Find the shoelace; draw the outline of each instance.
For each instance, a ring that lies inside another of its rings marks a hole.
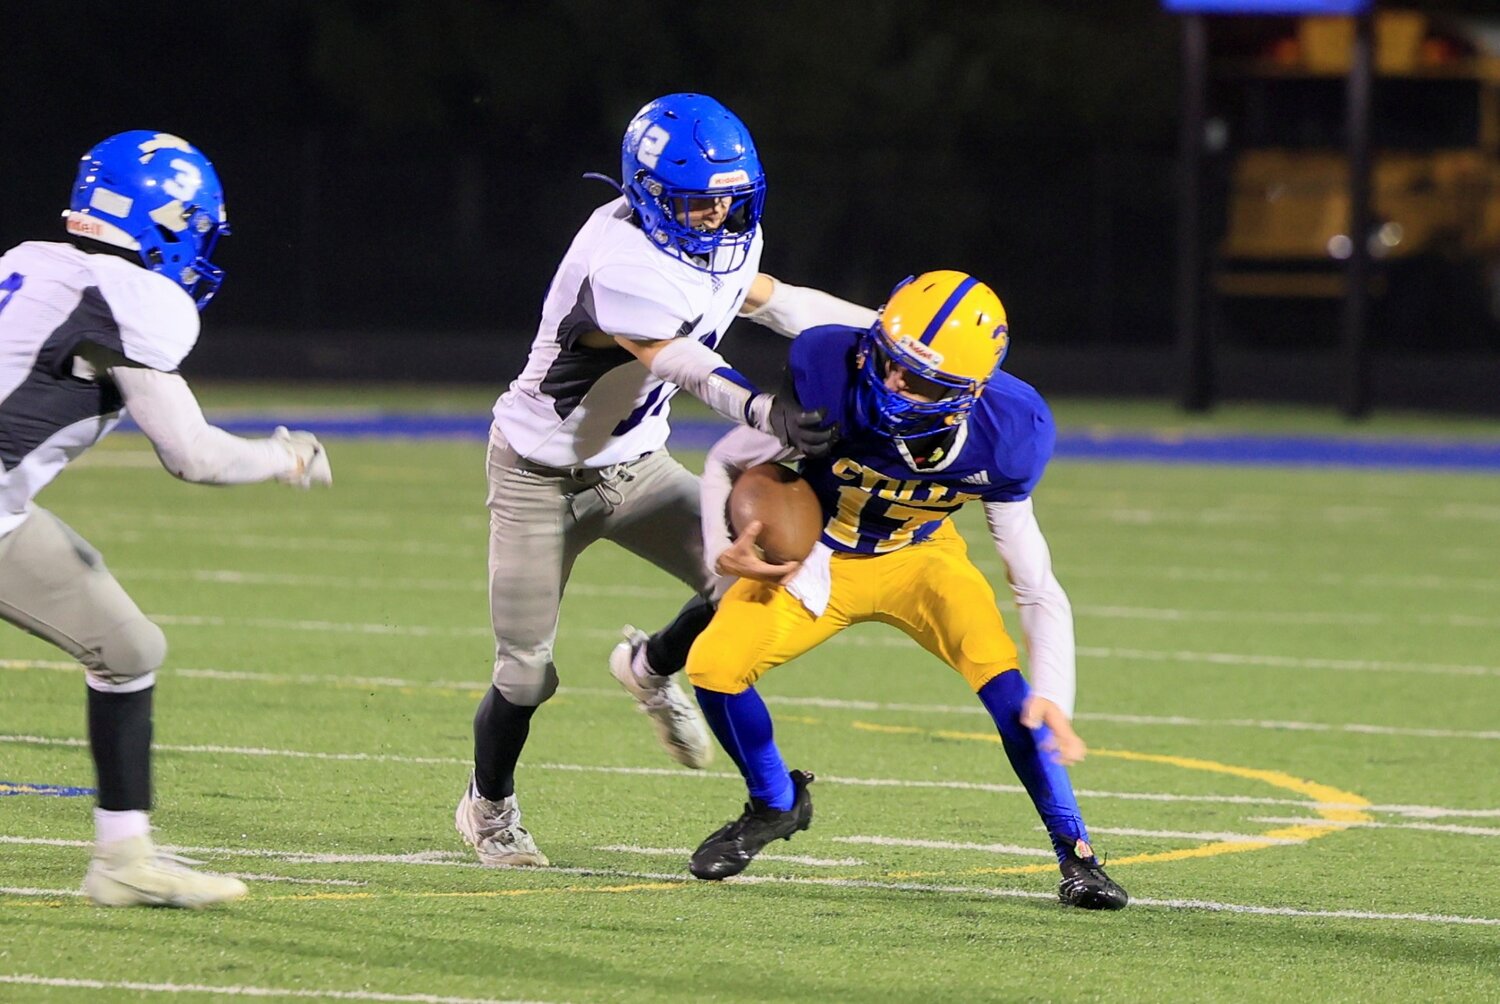
[[[690,710],[687,706],[685,699],[681,696],[676,688],[665,683],[651,687],[641,702],[649,708],[670,710],[676,714],[692,716]]]

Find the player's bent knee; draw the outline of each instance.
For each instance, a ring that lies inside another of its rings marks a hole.
[[[558,688],[559,678],[554,665],[549,662],[541,668],[525,667],[509,662],[496,662],[492,678],[493,684],[508,703],[523,707],[537,707],[552,697]]]
[[[744,691],[754,683],[755,675],[738,666],[717,664],[708,659],[695,659],[690,656],[686,669],[687,676],[694,687],[718,693],[737,694]]]
[[[1021,677],[1020,670],[1000,664],[977,665],[970,663],[962,663],[955,667],[976,694],[991,682],[1009,673],[1014,673],[1017,677]]]
[[[1011,668],[997,674],[976,692],[994,720],[1003,738],[1010,739],[1013,733],[1018,735],[1027,731],[1020,723],[1020,716],[1030,691],[1029,685],[1019,669]]]
[[[166,637],[159,627],[143,616],[125,623],[112,632],[100,647],[96,665],[90,667],[90,675],[108,689],[127,685],[152,673],[164,663],[167,650]]]

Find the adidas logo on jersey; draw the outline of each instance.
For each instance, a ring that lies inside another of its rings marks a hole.
[[[962,483],[974,485],[986,485],[990,484],[990,479],[987,471],[981,471],[964,477],[960,479]]]

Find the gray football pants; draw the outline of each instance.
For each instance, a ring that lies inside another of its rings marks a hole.
[[[703,564],[698,479],[662,449],[628,463],[602,469],[555,469],[534,464],[517,455],[493,426],[488,456],[490,528],[489,565],[491,613],[496,642],[493,683],[509,703],[532,708],[553,695],[559,682],[553,656],[562,593],[577,557],[594,541],[609,539],[679,579],[695,592],[708,594],[714,579]]]
[[[166,653],[166,640],[160,629],[147,619],[106,567],[99,552],[51,512],[38,508],[19,527],[0,538],[0,618],[57,646],[84,664],[90,688],[108,692],[132,692],[151,686]]]

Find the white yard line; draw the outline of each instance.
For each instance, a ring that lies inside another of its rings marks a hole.
[[[1307,658],[1261,654],[1104,648],[1079,646],[1076,653],[1089,658],[1162,662],[1179,662],[1223,666],[1246,666],[1300,670],[1325,670],[1349,672],[1379,672],[1500,677],[1500,666],[1413,663],[1375,660]],[[161,625],[187,627],[244,627],[267,630],[289,630],[325,633],[418,637],[491,637],[490,627],[446,627],[270,618],[240,618],[152,613],[150,618]],[[838,647],[875,647],[917,650],[917,644],[900,634],[841,634],[833,637],[828,643]],[[617,639],[619,632],[606,629],[584,629],[578,633],[587,637]]]
[[[367,881],[339,879],[298,878],[250,872],[216,872],[218,874],[249,881],[307,885],[353,887],[364,887],[368,885]]]
[[[1500,666],[1450,665],[1446,663],[1402,662],[1356,659],[1316,659],[1248,653],[1153,650],[1142,648],[1098,648],[1081,645],[1076,652],[1090,659],[1198,663],[1226,666],[1263,666],[1274,669],[1328,669],[1335,672],[1408,672],[1425,675],[1457,675],[1461,677],[1500,677]],[[180,627],[255,627],[268,630],[288,630],[418,638],[490,638],[490,627],[433,627],[268,618],[199,617],[195,615],[150,614],[156,623]],[[1497,738],[1497,731],[1462,732],[1449,729],[1404,729],[1399,726],[1371,725],[1325,725],[1297,722],[1262,722],[1252,719],[1198,719],[1170,716],[1093,716],[1099,719],[1146,725],[1229,725],[1316,731],[1339,730],[1380,734],[1459,738]],[[915,642],[903,635],[836,634],[827,644],[859,648],[900,648],[918,652]],[[895,704],[849,701],[847,707],[863,710],[930,711],[954,710],[952,705]],[[77,663],[52,660],[0,659],[0,669],[78,669]],[[413,679],[398,686],[484,687],[484,680],[426,682]],[[587,626],[578,634],[603,641],[619,641],[619,631]],[[251,679],[249,671],[192,670],[201,676],[216,672],[241,672]],[[348,680],[348,677],[288,677],[306,680]],[[810,704],[830,698],[797,698]],[[274,674],[258,674],[258,678],[272,678]],[[825,707],[844,707],[830,702]],[[587,688],[575,693],[592,693]]]
[[[1139,580],[1145,578],[1187,581],[1261,583],[1292,581],[1302,586],[1410,591],[1448,590],[1471,593],[1500,591],[1500,578],[1489,576],[1359,574],[1316,572],[1311,574],[1279,573],[1228,566],[1138,565],[1116,567],[1066,564],[1058,569],[1060,579],[1086,578]],[[222,516],[207,517],[215,532],[203,542],[221,548],[307,552],[318,551],[355,554],[390,553],[483,561],[482,522],[475,525],[476,542],[471,546],[412,539],[399,541],[352,537],[334,538],[324,534],[296,535],[220,534]],[[106,544],[156,542],[175,531],[167,526],[141,529],[135,516],[128,527],[99,534]],[[1262,538],[1214,541],[1219,551],[1262,554],[1268,543]],[[974,563],[985,573],[1004,576],[998,560],[986,552],[977,552]],[[1190,540],[1186,545],[1199,549],[1202,545]],[[685,597],[685,589],[673,594]]]
[[[657,873],[598,868],[555,866],[542,870],[523,868],[494,870],[540,875],[574,875],[605,878],[679,882],[704,888],[766,885],[810,886],[972,897],[1055,900],[1055,893],[1032,890],[989,886],[940,885],[925,883],[803,876],[740,875],[717,883],[704,883],[679,873]],[[1311,910],[1289,907],[1239,904],[1206,900],[1168,899],[1132,897],[1132,906],[1176,910],[1221,912],[1247,915],[1318,919],[1341,919],[1472,926],[1500,926],[1500,918],[1408,912],[1389,912],[1354,910]],[[33,896],[77,895],[74,890],[0,889],[0,893]],[[261,852],[264,857],[298,852]],[[464,867],[460,862],[441,862],[450,866]],[[9,838],[11,842],[19,842],[19,838]],[[405,998],[370,998],[379,1000]]]
[[[1118,827],[1108,827],[1088,826],[1089,834],[1097,834],[1200,841],[1254,843],[1270,845],[1297,845],[1305,843],[1306,839],[1269,837],[1262,834],[1247,834],[1232,832],[1221,832],[1158,830]],[[1295,822],[1321,826],[1323,822],[1321,818],[1305,817]]]
[[[393,1004],[545,1004],[537,1001],[507,1000],[422,994],[402,994],[363,990],[309,989],[293,989],[236,985],[181,984],[160,982],[110,981],[11,973],[0,975],[0,984],[22,985],[99,990],[125,990],[140,993],[171,994],[199,994],[217,997],[277,997],[386,1002]]]
[[[1252,817],[1252,821],[1282,824],[1328,826],[1336,826],[1344,828],[1361,828],[1394,829],[1453,834],[1480,837],[1500,837],[1500,828],[1469,826],[1450,824],[1380,822],[1376,821],[1362,822],[1332,821],[1319,818],[1305,817]]]
[[[57,671],[78,672],[82,669],[81,664],[75,661],[51,660],[32,660],[0,659],[0,669],[24,671],[41,669]]]
[[[1434,615],[1403,615],[1396,617],[1370,612],[1211,610],[1090,605],[1074,606],[1075,613],[1088,617],[1168,622],[1255,623],[1299,625],[1377,626],[1390,624],[1489,629],[1500,627],[1500,618],[1456,614]]]
[[[1172,793],[1107,791],[1083,788],[1075,793],[1083,797],[1140,801],[1238,805],[1292,806],[1303,809],[1354,809],[1427,818],[1450,817],[1500,818],[1500,809],[1467,809],[1414,805],[1372,805],[1313,801],[1271,797],[1209,794],[1185,795]],[[273,757],[322,761],[387,763],[471,767],[472,759],[465,757],[425,757],[389,754],[308,751],[257,747],[239,747],[209,744],[153,744],[154,751]],[[522,768],[611,775],[666,777],[695,782],[710,780],[741,781],[739,774],[671,768],[610,766],[522,761]],[[974,791],[998,794],[1026,794],[1023,786],[981,782],[866,778],[819,774],[820,779],[827,783],[864,787]],[[0,734],[0,742],[39,746],[85,748],[86,739]]]
[[[1015,855],[1033,857],[1054,858],[1054,851],[1033,847],[996,843],[973,843],[918,839],[907,839],[883,836],[865,835],[835,836],[828,839],[838,843],[960,851],[975,851],[993,854]]]
[[[291,551],[301,553],[321,551],[362,555],[373,554],[397,554],[421,557],[459,558],[469,561],[483,561],[485,550],[483,537],[476,535],[476,543],[471,546],[449,545],[418,539],[399,541],[371,538],[332,538],[320,535],[303,537],[294,535],[213,534],[198,542],[204,546],[261,551]],[[170,530],[154,531],[129,529],[109,532],[105,543],[144,543],[159,544],[163,537],[175,536]]]
[[[1388,591],[1421,591],[1448,590],[1471,593],[1500,591],[1500,578],[1472,576],[1365,574],[1318,572],[1310,574],[1282,573],[1222,566],[1140,565],[1114,567],[1067,564],[1057,570],[1064,583],[1074,578],[1138,580],[1145,578],[1165,579],[1169,581],[1264,584],[1287,582],[1337,589],[1361,588]],[[974,563],[986,573],[1003,577],[1004,571],[998,562],[981,555]],[[1256,553],[1264,542],[1245,541],[1240,549],[1245,553]]]
[[[1373,660],[1310,658],[1262,654],[1133,649],[1079,646],[1076,653],[1082,656],[1108,660],[1132,660],[1162,662],[1176,662],[1228,666],[1249,666],[1297,670],[1327,670],[1349,672],[1378,672],[1473,676],[1500,676],[1500,666],[1418,663]]]
[[[1131,905],[1180,910],[1198,910],[1264,916],[1390,921],[1455,925],[1500,926],[1500,918],[1437,914],[1343,910],[1307,910],[1298,908],[1237,904],[1205,900],[1163,899],[1132,897]],[[987,897],[1055,900],[1055,893],[987,886],[949,886],[924,883],[813,877],[746,875],[742,874],[715,884],[725,886],[782,884]],[[603,877],[693,881],[683,879],[682,875],[617,871],[605,869],[554,867],[548,871]]]
[[[422,757],[387,754],[317,752],[253,747],[234,747],[211,745],[153,744],[152,750],[166,752],[227,754],[250,756],[280,757],[326,761],[396,763],[430,765],[471,765],[471,759],[454,757]],[[33,745],[84,748],[88,745],[86,740],[74,738],[54,738],[18,735],[0,735],[0,741]],[[663,769],[664,774],[680,773]]]
[[[304,631],[322,633],[426,638],[435,637],[492,637],[492,629],[485,627],[436,627],[416,625],[406,626],[376,623],[359,623],[271,618],[229,618],[217,616],[182,615],[153,613],[149,615],[151,620],[162,626],[191,627],[242,627],[278,631]]]
[[[228,569],[189,570],[160,568],[115,569],[121,580],[180,581],[229,585],[369,591],[384,590],[429,592],[443,591],[483,593],[488,586],[482,578],[460,579],[322,575],[250,572]],[[1338,611],[1293,611],[1207,610],[1082,604],[1073,606],[1076,614],[1090,617],[1163,622],[1255,623],[1369,626],[1391,623],[1391,618],[1385,614]],[[686,594],[680,587],[605,585],[578,582],[569,584],[568,594],[583,596],[674,600]],[[1490,630],[1500,626],[1500,618],[1456,614],[1403,616],[1401,623]],[[1002,603],[1002,609],[1013,609],[1012,604]]]
[[[853,858],[839,858],[833,859],[804,856],[760,853],[756,856],[756,860],[772,861],[805,865],[813,867],[850,867],[867,865],[864,860]],[[636,854],[650,856],[667,856],[686,860],[693,854],[693,850],[688,848],[660,848],[621,844],[594,847],[593,850]]]
[[[1462,730],[1352,723],[1325,723],[1267,719],[1212,719],[1187,716],[1118,714],[1101,712],[1079,712],[1076,719],[1134,725],[1209,728],[1235,727],[1277,731],[1338,732],[1353,734],[1494,741],[1500,741],[1500,730]],[[331,674],[292,674],[206,668],[179,668],[163,671],[161,675],[278,685],[295,683],[351,687],[382,687],[413,690],[423,689],[483,691],[488,685],[488,679],[452,680],[428,680]],[[816,707],[836,710],[906,712],[930,714],[986,715],[982,705],[948,705],[765,694],[766,703],[794,707]],[[0,670],[41,670],[75,673],[81,668],[73,661],[0,659]],[[559,694],[620,700],[624,693],[617,689],[562,686]]]
[[[469,579],[323,575],[252,572],[230,569],[179,570],[156,568],[114,569],[117,578],[127,583],[134,579],[153,581],[194,582],[224,585],[258,586],[366,591],[391,590],[406,592],[466,592],[483,596],[489,586],[482,576]],[[644,599],[679,600],[688,595],[684,589],[635,585],[605,585],[577,582],[568,585],[568,595]]]
[[[1382,735],[1423,738],[1434,738],[1500,741],[1500,730],[1461,730],[1380,725],[1357,723],[1319,723],[1288,720],[1246,719],[1205,719],[1177,716],[1153,716],[1082,712],[1075,717],[1082,720],[1153,726],[1181,726],[1215,728],[1228,727],[1261,729],[1277,731],[1340,732],[1355,734]]]
[[[203,514],[185,512],[131,511],[120,510],[106,513],[90,513],[88,520],[90,527],[98,527],[103,534],[116,530],[147,531],[153,530],[202,531],[214,536],[229,525],[242,528],[259,527],[297,534],[300,530],[322,536],[332,527],[354,530],[392,530],[398,525],[397,518],[388,512],[368,511],[285,511],[273,508],[240,509]],[[435,521],[444,528],[461,525],[478,530],[488,527],[488,517],[469,515],[465,516],[435,509],[416,518]],[[400,524],[408,537],[415,536],[411,515],[403,512]]]
[[[399,854],[367,854],[327,853],[235,847],[161,845],[168,852],[211,857],[234,857],[253,858],[293,864],[402,864],[482,867],[467,854],[454,851],[433,850]],[[92,841],[55,838],[46,838],[0,835],[0,844],[81,848],[92,848]],[[306,879],[289,880],[302,882],[315,881]]]

